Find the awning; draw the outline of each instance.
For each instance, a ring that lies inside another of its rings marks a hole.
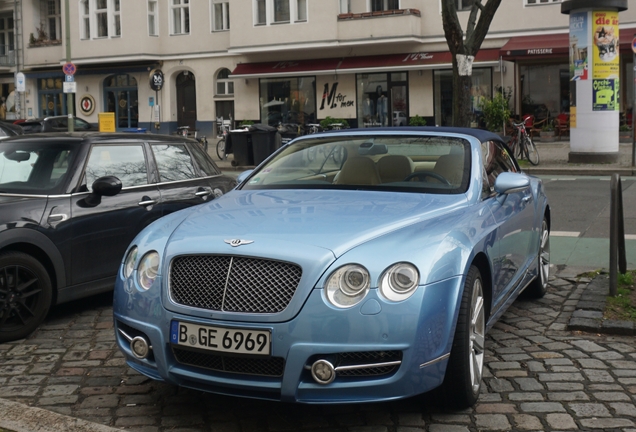
[[[452,57],[449,51],[443,52],[430,52],[410,53],[376,56],[369,56],[307,60],[257,63],[246,63],[237,65],[229,77],[242,78],[258,78],[309,75],[326,75],[342,73],[362,73],[400,71],[440,68],[450,68],[452,64]],[[479,50],[474,62],[476,66],[492,66],[497,64],[499,59],[499,50],[495,49]]]
[[[548,57],[557,55],[560,56],[569,56],[569,33],[555,34],[535,36],[512,37],[500,50],[500,55],[506,60],[518,58],[527,58]]]
[[[564,57],[569,57],[569,33],[562,33],[560,34],[555,34],[528,36],[512,37],[508,41],[500,50],[500,55],[506,60],[522,59],[541,58],[549,58],[557,56]],[[631,42],[633,38],[634,29],[624,29],[620,35],[620,51],[631,51]]]

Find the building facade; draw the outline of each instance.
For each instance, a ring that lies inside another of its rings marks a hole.
[[[428,124],[449,125],[452,114],[452,66],[442,28],[440,0],[196,0],[69,0],[70,48],[75,93],[64,93],[66,77],[65,0],[16,0],[0,2],[0,90],[6,101],[9,118],[28,118],[67,113],[67,97],[73,97],[75,114],[97,125],[99,113],[114,112],[117,130],[141,127],[154,132],[171,133],[184,124],[209,136],[216,133],[217,118],[231,119],[233,126],[245,120],[273,125],[284,123],[308,125],[329,117],[346,120],[353,127],[401,126],[417,115],[425,118]],[[552,116],[568,111],[570,101],[569,16],[561,14],[561,0],[503,0],[473,66],[473,107],[478,120],[481,101],[501,87],[509,93],[513,113]],[[620,13],[621,113],[630,114],[633,97],[633,55],[630,44],[636,31],[636,7]],[[466,24],[472,0],[457,0],[459,18]],[[24,73],[24,91],[16,88],[16,73]]]

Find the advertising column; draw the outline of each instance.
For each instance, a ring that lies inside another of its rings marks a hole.
[[[627,9],[627,0],[565,0],[562,5],[561,13],[570,15],[570,132],[571,136],[569,162],[574,163],[592,163],[617,162],[619,155],[619,126],[620,122],[619,105],[620,72],[619,39],[619,12]]]

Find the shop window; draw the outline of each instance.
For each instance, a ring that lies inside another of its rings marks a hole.
[[[158,36],[158,4],[157,0],[148,0],[147,7],[148,5],[148,32],[149,36]]]
[[[229,12],[229,2],[227,2],[216,0],[212,0],[213,2],[211,9],[213,15],[212,19],[213,27],[213,31],[222,31],[230,29]]]
[[[315,77],[296,77],[292,78],[282,78],[260,79],[260,92],[261,96],[260,100],[261,122],[273,126],[277,126],[280,124],[291,124],[303,127],[316,122]]]
[[[229,69],[222,69],[217,75],[216,94],[225,96],[226,95],[234,95],[234,83],[229,78],[230,73]]]
[[[38,105],[39,113],[41,117],[67,114],[67,97],[74,97],[74,93],[63,93],[63,79],[60,75],[59,77],[54,77],[39,79],[38,82]]]
[[[190,21],[189,0],[172,0],[170,7],[171,7],[171,23],[172,35],[190,34]]]
[[[452,126],[453,106],[453,74],[451,70],[434,70],[434,112],[435,124],[441,126]],[[485,127],[481,105],[484,100],[491,99],[493,93],[492,80],[492,70],[489,68],[473,68],[471,95],[472,109],[472,122],[481,127]]]
[[[357,75],[358,100],[357,109],[358,124],[365,127],[404,126],[408,125],[408,78],[406,72],[366,74]]]
[[[399,4],[399,0],[371,0],[371,11],[380,11],[393,10],[400,9]]]

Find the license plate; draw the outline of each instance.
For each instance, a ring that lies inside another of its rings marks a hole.
[[[270,355],[271,345],[271,332],[251,329],[233,328],[227,328],[211,326],[203,326],[196,324],[186,322],[172,321],[171,326],[170,339],[172,344],[187,346],[202,349],[220,352],[259,355]]]

